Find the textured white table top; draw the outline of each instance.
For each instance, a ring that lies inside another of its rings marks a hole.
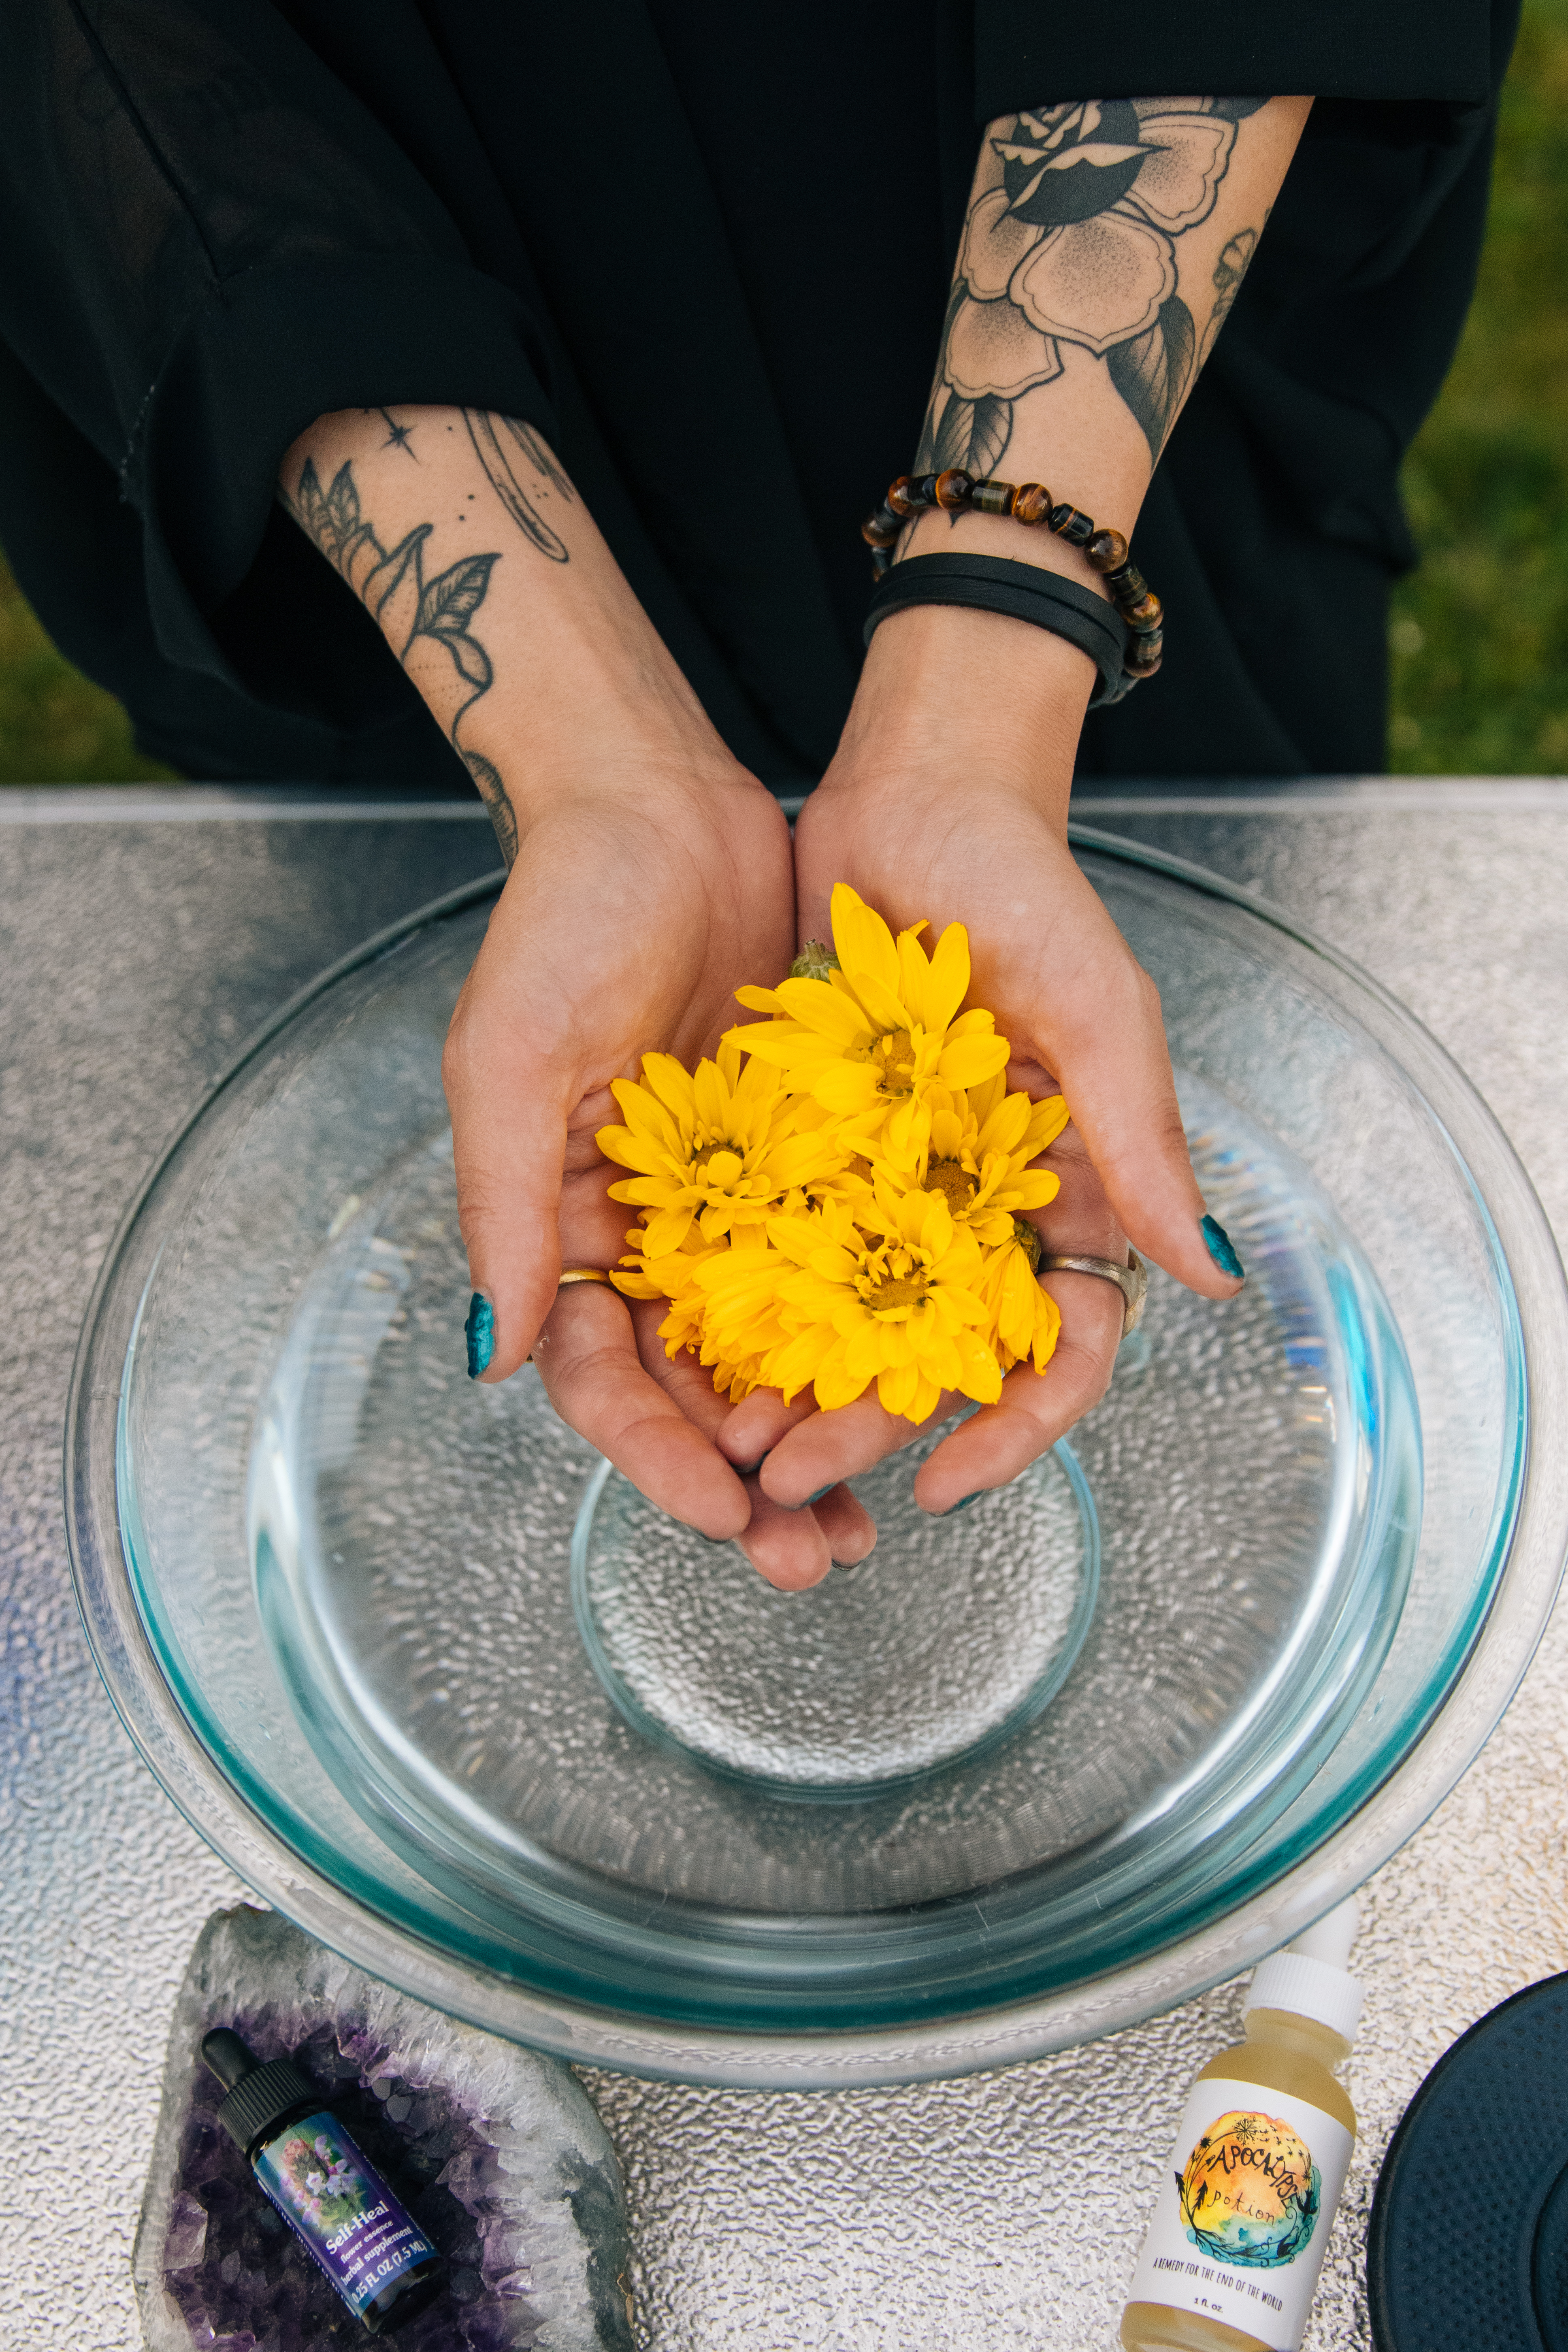
[[[139,2342],[128,2267],[174,1988],[206,1912],[241,1891],[140,1766],[94,1675],[70,1596],[59,1501],[59,1433],[75,1337],[100,1256],[124,1203],[163,1143],[251,1027],[307,977],[384,923],[495,863],[487,830],[458,803],[433,814],[324,796],[0,793],[0,1208],[5,1309],[0,1411],[0,2348],[130,2352]],[[1234,2033],[1238,1989],[1226,1987],[1144,2028],[996,2074],[905,2089],[770,2095],[588,2077],[620,2150],[633,2194],[642,2333],[661,2352],[1108,2352],[1143,2220],[1191,2074]],[[1568,783],[1470,782],[1095,797],[1074,814],[1214,867],[1276,901],[1356,957],[1421,1016],[1473,1076],[1514,1140],[1562,1240],[1568,1225]],[[1364,2127],[1308,2343],[1318,2352],[1369,2340],[1360,2269],[1368,2203],[1386,2140],[1419,2079],[1458,2033],[1511,1990],[1568,1965],[1568,1612],[1560,1611],[1510,1712],[1459,1789],[1363,1894],[1364,2028],[1346,2074]]]

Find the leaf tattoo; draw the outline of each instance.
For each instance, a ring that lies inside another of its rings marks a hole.
[[[1148,438],[1152,461],[1157,462],[1191,378],[1196,338],[1192,315],[1178,295],[1162,304],[1156,321],[1145,333],[1112,347],[1106,357],[1110,378]]]
[[[414,634],[429,636],[446,645],[462,677],[481,695],[493,681],[493,670],[483,646],[467,632],[467,624],[484,599],[497,555],[486,554],[464,559],[425,586],[420,596]]]
[[[488,592],[498,552],[465,557],[427,581],[424,570],[424,549],[434,530],[430,523],[418,524],[388,551],[363,516],[351,463],[345,463],[324,492],[312,459],[307,458],[290,504],[299,522],[360,597],[386,635],[400,662],[446,723],[448,739],[481,790],[509,866],[516,855],[518,827],[501,776],[490,761],[463,747],[458,731],[463,717],[493,683],[495,670],[486,649],[470,626]],[[451,669],[431,663],[424,649],[436,649]]]

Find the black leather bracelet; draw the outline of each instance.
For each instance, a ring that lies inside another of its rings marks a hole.
[[[1112,604],[1085,587],[1037,566],[991,556],[958,552],[912,557],[892,566],[873,592],[864,634],[868,646],[877,626],[892,613],[918,604],[949,604],[984,610],[1024,620],[1063,636],[1094,660],[1102,682],[1088,708],[1101,708],[1120,700],[1136,680],[1125,667],[1130,635]]]

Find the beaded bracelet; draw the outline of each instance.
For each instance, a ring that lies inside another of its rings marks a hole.
[[[1156,674],[1163,656],[1163,605],[1130,558],[1127,539],[1114,529],[1100,529],[1090,517],[1067,503],[1053,504],[1050,490],[1037,482],[1016,486],[1000,480],[977,480],[956,467],[938,474],[896,478],[882,502],[862,525],[862,536],[872,550],[874,576],[879,581],[889,572],[891,550],[908,520],[925,510],[970,511],[1006,516],[1030,528],[1042,525],[1081,551],[1093,569],[1102,575],[1130,635],[1123,657],[1123,672],[1130,685]]]

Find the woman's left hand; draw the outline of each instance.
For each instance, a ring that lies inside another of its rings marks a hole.
[[[830,889],[847,881],[892,925],[965,923],[974,962],[971,1001],[990,1008],[1013,1050],[1007,1081],[1037,1098],[1061,1090],[1074,1116],[1043,1161],[1061,1179],[1057,1199],[1033,1217],[1048,1251],[1126,1261],[1127,1243],[1191,1288],[1217,1301],[1241,1288],[1213,1258],[1201,1223],[1205,1210],[1188,1157],[1156,992],[1066,845],[1066,815],[1074,748],[1092,676],[1084,655],[1029,624],[966,610],[917,607],[885,622],[875,635],[844,746],[796,825],[796,892],[802,937],[826,938]],[[1021,1364],[1005,1377],[1000,1401],[975,1412],[934,1450],[915,1478],[916,1501],[934,1515],[1015,1477],[1104,1395],[1125,1315],[1120,1288],[1098,1276],[1057,1272],[1042,1277],[1062,1312],[1058,1346],[1043,1374]],[[790,1506],[910,1443],[916,1431],[866,1393],[853,1404],[821,1413],[807,1391],[787,1408],[776,1391],[757,1391],[732,1412],[716,1441],[733,1461],[763,1455],[761,1488]],[[938,1420],[963,1402],[944,1398]]]

